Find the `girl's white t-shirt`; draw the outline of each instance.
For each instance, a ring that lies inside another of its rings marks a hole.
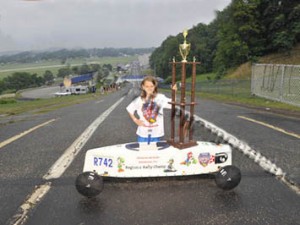
[[[143,99],[140,97],[138,97],[129,104],[126,109],[130,114],[135,114],[135,111],[140,119],[144,122],[145,126],[138,126],[136,134],[142,137],[147,137],[151,134],[151,137],[160,137],[164,136],[164,127],[163,108],[171,108],[171,105],[167,103],[172,101],[171,99],[162,94],[158,93],[154,99],[148,100]]]

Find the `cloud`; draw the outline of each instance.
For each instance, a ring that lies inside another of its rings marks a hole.
[[[77,47],[82,47],[89,48],[96,47],[100,48],[107,47],[158,47],[164,39],[170,35],[176,35],[184,29],[192,27],[201,22],[206,24],[212,21],[215,17],[215,10],[221,10],[229,4],[231,0],[118,0],[51,0],[29,1],[15,0],[13,1],[4,1],[0,3],[0,12],[1,16],[0,25],[0,29],[5,34],[11,37],[19,48],[30,49],[40,49],[52,47],[64,47],[68,48]],[[4,50],[0,47],[0,51]]]
[[[7,51],[12,51],[17,49],[13,39],[11,36],[3,34],[0,29],[0,49],[2,52]]]

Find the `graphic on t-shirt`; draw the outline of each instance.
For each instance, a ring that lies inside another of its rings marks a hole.
[[[156,121],[157,116],[159,111],[159,107],[156,102],[152,101],[154,100],[150,100],[148,101],[147,101],[143,104],[142,109],[143,115],[146,120],[151,124],[155,123]]]

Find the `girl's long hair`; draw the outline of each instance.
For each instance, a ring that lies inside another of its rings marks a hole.
[[[144,85],[146,81],[148,81],[152,82],[152,83],[154,86],[155,87],[153,93],[152,98],[155,98],[157,94],[158,90],[158,82],[155,77],[151,76],[146,76],[141,83],[141,90],[142,90],[141,94],[141,98],[144,99],[146,98],[147,94],[145,90],[143,90],[143,85]]]

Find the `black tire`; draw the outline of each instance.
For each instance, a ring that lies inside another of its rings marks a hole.
[[[236,187],[240,183],[241,179],[241,174],[240,169],[234,166],[230,165],[228,166],[226,166],[220,169],[215,176],[215,181],[217,186],[222,189],[225,190],[230,190]]]
[[[75,182],[75,185],[78,192],[82,195],[86,197],[94,197],[98,195],[102,192],[103,188],[103,180],[102,176],[98,175],[97,173],[91,172],[86,172],[79,174]]]

